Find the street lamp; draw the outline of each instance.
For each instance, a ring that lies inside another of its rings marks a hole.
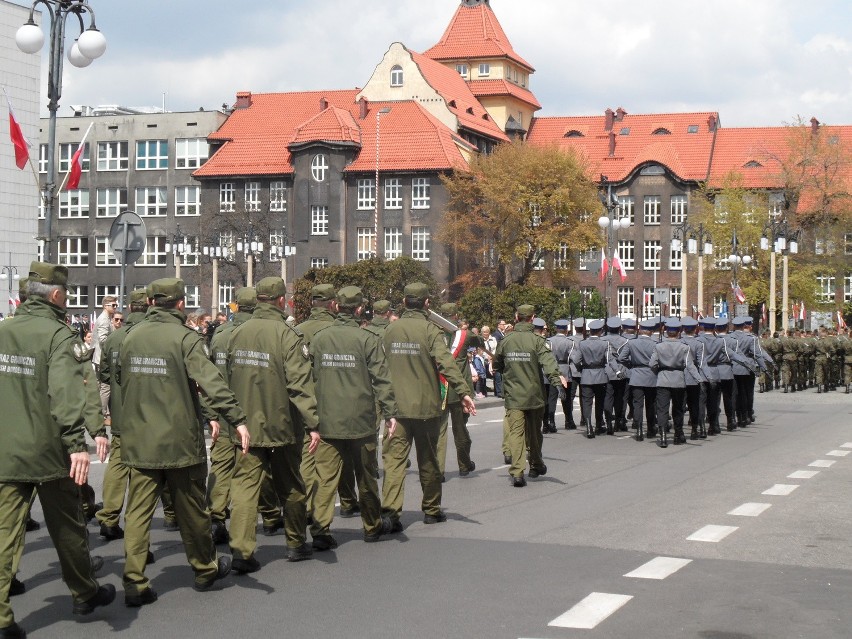
[[[1,267],[3,273],[0,273],[0,280],[8,280],[9,284],[8,291],[9,289],[9,302],[10,310],[9,315],[11,315],[14,310],[13,293],[13,282],[20,280],[20,276],[16,267],[12,265],[11,252],[9,254],[9,264]]]
[[[630,221],[628,217],[620,218],[616,216],[620,206],[618,198],[613,194],[611,185],[606,175],[600,175],[601,189],[598,196],[606,210],[606,215],[598,218],[598,225],[606,233],[606,247],[602,249],[605,258],[608,257],[606,275],[606,303],[608,315],[616,315],[612,308],[612,299],[613,257],[615,250],[614,243],[618,230],[630,227]],[[603,260],[601,260],[603,268]]]
[[[282,232],[280,236],[281,239],[279,243],[276,237],[271,243],[270,250],[270,261],[279,261],[281,265],[281,277],[284,281],[286,286],[287,278],[287,258],[296,254],[296,245],[289,245],[289,236],[286,227],[282,227]]]
[[[782,254],[782,327],[786,332],[788,323],[788,254],[798,254],[798,244],[801,231],[791,229],[786,219],[771,217],[764,226],[760,242],[761,250],[770,250],[770,305],[769,326],[770,334],[774,334],[776,326],[776,253]]]
[[[38,5],[43,5],[50,17],[50,43],[48,77],[48,98],[49,120],[47,154],[47,174],[43,194],[45,222],[45,236],[44,259],[49,262],[52,257],[52,226],[56,179],[55,151],[56,141],[56,121],[62,89],[63,55],[66,21],[71,14],[79,21],[80,35],[68,52],[69,63],[77,67],[85,67],[106,51],[106,39],[96,26],[94,11],[85,0],[36,0],[32,5],[27,23],[20,27],[16,33],[16,44],[21,51],[32,54],[40,50],[44,43],[44,33],[34,20],[34,13]],[[84,14],[89,15],[89,26],[85,29]]]
[[[261,260],[264,249],[264,243],[258,239],[251,225],[247,234],[244,234],[242,239],[238,239],[236,249],[237,253],[243,252],[247,265],[246,286],[253,287],[253,273],[255,260]]]
[[[681,251],[682,282],[681,287],[681,316],[687,315],[687,255],[698,255],[697,302],[698,309],[703,313],[703,257],[713,255],[713,246],[711,236],[704,228],[703,223],[699,224],[697,228],[690,225],[685,221],[678,225],[674,225],[673,238],[671,244],[672,251]]]
[[[213,278],[212,299],[211,308],[214,312],[220,310],[219,299],[219,295],[218,268],[220,259],[229,260],[231,256],[231,251],[230,244],[223,239],[222,233],[215,233],[217,239],[215,244],[207,244],[202,247],[202,254],[206,260],[212,263],[213,273]]]
[[[740,249],[736,233],[734,229],[732,236],[732,252],[725,260],[730,266],[732,270],[732,279],[731,288],[735,295],[742,294],[738,284],[738,271],[741,265],[746,267],[753,261],[751,256],[747,254],[743,254]],[[737,303],[740,300],[736,299]]]
[[[375,176],[374,220],[374,245],[373,250],[374,256],[378,256],[379,218],[379,182],[380,160],[380,126],[381,116],[391,112],[391,107],[384,107],[377,112],[376,117],[376,153]]]
[[[175,277],[180,279],[181,273],[181,266],[182,256],[192,254],[196,252],[194,248],[187,237],[181,233],[180,226],[178,223],[176,230],[177,233],[173,234],[171,242],[166,241],[165,248],[166,253],[173,252],[175,271]]]

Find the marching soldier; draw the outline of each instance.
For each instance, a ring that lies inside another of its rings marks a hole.
[[[608,378],[604,407],[604,412],[607,425],[607,432],[612,435],[613,429],[626,432],[627,430],[626,420],[624,416],[625,401],[624,397],[626,393],[628,381],[628,369],[626,365],[629,359],[626,347],[627,339],[620,334],[622,323],[620,317],[609,317],[606,322],[607,333],[600,338],[609,344],[608,362],[606,371]]]
[[[707,437],[704,422],[704,412],[706,408],[706,396],[704,391],[707,378],[705,371],[704,355],[705,345],[695,334],[698,324],[696,320],[688,316],[680,320],[684,332],[680,340],[689,347],[693,363],[700,374],[698,380],[689,375],[686,376],[686,402],[689,412],[691,429],[690,440],[703,439]]]
[[[673,444],[678,445],[685,444],[686,440],[683,430],[683,412],[686,378],[691,377],[696,381],[700,380],[700,375],[695,367],[689,346],[678,339],[681,326],[679,320],[670,317],[665,326],[666,339],[656,345],[649,366],[657,372],[657,393],[656,397],[657,415],[657,423],[659,434],[658,444],[663,448],[667,447],[666,427],[671,416],[674,427],[674,435]]]
[[[703,346],[703,372],[706,380],[702,383],[703,405],[699,407],[700,415],[700,422],[705,428],[705,432],[710,435],[716,435],[721,434],[719,426],[720,396],[719,374],[718,365],[724,356],[724,342],[713,333],[716,322],[714,318],[700,318],[697,338]]]
[[[600,338],[605,321],[599,319],[589,322],[588,327],[591,334],[581,342],[571,355],[571,360],[581,372],[580,388],[581,394],[581,417],[586,430],[586,438],[594,438],[596,434],[604,434],[604,403],[608,378],[606,370],[609,351],[609,345]],[[592,425],[592,416],[593,402],[594,408],[595,426]]]
[[[550,384],[550,379],[542,372],[543,398],[545,403],[542,418],[541,430],[542,434],[552,433],[556,433],[555,416],[556,405],[559,395],[559,388]],[[534,334],[546,340],[549,348],[550,341],[547,338],[547,326],[546,321],[541,318],[534,317],[532,321],[533,331]]]
[[[571,430],[576,429],[573,413],[574,400],[578,396],[582,375],[581,370],[571,358],[574,352],[578,350],[578,346],[585,338],[586,331],[585,318],[577,318],[573,320],[573,326],[574,334],[569,336],[571,343],[568,360],[571,373],[570,382],[570,386],[567,392],[567,397],[569,410],[566,414],[566,430]]]
[[[570,352],[574,342],[567,334],[569,323],[567,319],[559,319],[554,322],[556,334],[548,339],[561,376],[570,383],[572,379],[572,372],[569,362]],[[570,390],[566,389],[559,395],[563,411],[565,429],[577,428],[573,422],[573,405]],[[555,406],[551,418],[555,427]]]
[[[795,331],[786,331],[781,341],[782,357],[781,372],[783,393],[794,393],[798,389],[799,383],[798,373],[799,373],[798,359],[800,352],[800,345],[795,336]]]
[[[629,389],[633,411],[633,427],[636,431],[636,441],[643,441],[645,436],[643,432],[643,405],[647,421],[647,437],[656,437],[656,395],[657,373],[649,365],[655,349],[656,341],[651,334],[658,329],[658,323],[656,319],[647,319],[641,321],[637,339],[628,340],[627,347],[630,368]]]
[[[729,322],[727,318],[718,318],[716,324],[716,334],[722,341],[724,355],[719,355],[712,361],[716,364],[719,375],[720,396],[723,404],[727,422],[727,431],[734,431],[737,426],[737,388],[734,377],[733,364],[734,360],[733,356],[736,352],[737,346],[736,339],[728,334]]]
[[[743,428],[754,422],[753,398],[754,394],[755,374],[764,367],[757,338],[751,333],[752,317],[740,317],[733,320],[733,325],[737,328],[730,334],[735,341],[735,352],[740,355],[746,361],[739,361],[735,358],[733,362],[733,370],[735,382],[737,387],[736,411],[739,428]]]

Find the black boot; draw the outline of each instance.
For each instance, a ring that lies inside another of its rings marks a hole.
[[[573,419],[573,416],[566,418],[564,426],[565,430],[573,430],[577,429],[577,427]]]
[[[764,384],[762,383],[760,383],[758,392],[760,393],[764,393]]]
[[[686,444],[687,441],[682,427],[674,429],[674,433],[673,444],[678,445]]]
[[[636,441],[640,442],[644,440],[643,427],[641,423],[635,423],[634,421],[634,428],[637,432],[635,437]]]
[[[595,437],[595,433],[592,427],[591,422],[587,420],[584,424],[586,431],[586,438],[591,439]]]
[[[692,425],[691,429],[691,433],[689,439],[692,440],[696,440],[699,438],[698,431],[698,426],[696,425]]]
[[[612,416],[607,415],[605,416],[606,426],[606,434],[609,435],[614,435],[613,423],[613,419]]]
[[[667,430],[670,430],[670,426],[668,422],[663,426],[658,428],[658,444],[662,449],[668,446]]]
[[[707,437],[707,430],[706,425],[704,421],[700,421],[698,426],[699,436],[700,439],[706,439]]]
[[[736,425],[734,421],[728,418],[726,430],[730,432],[736,430]]]

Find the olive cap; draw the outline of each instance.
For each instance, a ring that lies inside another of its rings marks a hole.
[[[18,289],[19,291],[19,295],[27,295],[27,285],[29,281],[29,277],[22,277],[19,281]]]
[[[517,307],[516,310],[518,317],[523,318],[531,318],[535,313],[535,306],[528,304],[522,304]]]
[[[456,315],[458,311],[457,303],[448,302],[441,304],[439,311],[442,315],[449,316]]]
[[[149,297],[160,302],[168,302],[180,300],[185,298],[185,284],[182,279],[174,278],[163,278],[152,281],[149,285]]]
[[[311,297],[312,301],[326,301],[335,300],[336,292],[332,284],[320,284],[315,286],[311,290]]]
[[[270,299],[275,299],[286,296],[286,284],[282,278],[274,276],[264,278],[255,285],[256,297],[264,297]]]
[[[140,289],[134,289],[130,294],[130,304],[147,304],[148,298],[147,288],[142,288]]]
[[[257,302],[257,290],[253,287],[240,287],[235,294],[235,300],[237,305],[242,309],[252,308],[256,306]]]
[[[29,281],[41,283],[47,285],[53,285],[62,286],[67,289],[68,279],[68,270],[66,266],[43,262],[33,261],[31,264],[28,279]]]
[[[360,306],[363,302],[363,294],[361,289],[356,286],[348,286],[339,290],[336,295],[337,303],[341,306],[348,308],[354,308]]]
[[[423,301],[429,298],[429,288],[425,283],[419,282],[414,282],[404,286],[404,296],[409,299]]]
[[[391,301],[384,299],[382,300],[378,300],[373,303],[373,314],[384,314],[388,312],[391,307]]]

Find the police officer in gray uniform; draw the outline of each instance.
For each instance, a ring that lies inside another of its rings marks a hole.
[[[594,438],[596,434],[604,434],[604,403],[608,378],[606,370],[609,350],[608,344],[601,339],[601,333],[604,323],[603,319],[589,321],[588,327],[591,335],[582,341],[572,353],[570,359],[581,371],[580,389],[581,395],[581,417],[586,430],[586,438]],[[595,426],[592,425],[592,407],[594,401]]]
[[[657,343],[652,334],[659,327],[656,319],[641,320],[638,338],[627,341],[627,347],[630,368],[629,389],[633,411],[633,426],[636,431],[636,441],[644,441],[643,424],[643,404],[648,425],[647,430],[648,437],[654,437],[656,433],[656,396],[657,374],[649,365]]]
[[[553,322],[557,333],[548,339],[553,354],[556,360],[560,374],[567,380],[572,379],[572,373],[569,358],[573,342],[567,334],[569,321],[565,319],[560,319]],[[564,416],[564,425],[565,429],[575,428],[572,415],[573,401],[569,394],[564,390],[559,394]],[[555,426],[555,404],[551,411],[551,424]]]
[[[665,326],[666,339],[656,345],[649,366],[657,372],[657,392],[656,401],[659,438],[657,443],[663,448],[667,447],[666,427],[670,417],[670,406],[674,429],[674,444],[678,445],[687,443],[683,432],[684,398],[687,377],[691,376],[695,380],[700,380],[700,375],[695,367],[689,347],[678,339],[681,328],[680,320],[670,317]]]
[[[680,321],[684,332],[680,340],[690,348],[693,362],[700,374],[700,379],[695,379],[688,375],[686,381],[686,404],[689,412],[691,429],[690,440],[703,439],[707,438],[702,407],[706,400],[705,387],[707,378],[705,370],[705,343],[695,335],[698,325],[697,320],[687,316]]]
[[[549,380],[542,370],[543,391],[545,404],[542,416],[542,423],[541,432],[544,434],[557,432],[555,421],[555,413],[557,400],[559,396],[559,388],[551,385]],[[544,319],[536,317],[532,321],[533,329],[533,333],[547,340],[548,348],[550,348],[550,344],[546,334],[547,330],[547,325]]]
[[[626,318],[622,320],[622,336],[627,340],[631,340],[637,338],[637,320],[630,318]],[[633,418],[633,408],[630,387],[628,381],[628,385],[624,392],[625,420],[627,422],[632,422]]]
[[[579,345],[585,338],[585,318],[577,318],[573,320],[574,334],[568,337],[571,342],[568,357],[571,383],[567,393],[567,397],[569,409],[566,413],[565,430],[572,430],[577,428],[573,417],[573,407],[574,401],[580,388],[581,376],[581,372],[575,363],[571,361],[571,355],[578,349]]]
[[[624,415],[625,403],[624,397],[627,389],[629,371],[628,367],[629,357],[626,347],[627,339],[621,335],[622,320],[618,317],[611,317],[606,320],[607,333],[600,338],[609,344],[609,352],[607,370],[608,381],[604,405],[604,410],[608,433],[612,434],[613,430],[628,431]]]
[[[736,352],[746,360],[742,364],[735,361],[733,369],[735,382],[737,386],[737,413],[738,423],[743,427],[754,422],[753,400],[756,375],[759,371],[766,369],[758,339],[751,331],[753,320],[750,316],[735,318],[733,323],[737,328],[732,334],[737,342]]]

